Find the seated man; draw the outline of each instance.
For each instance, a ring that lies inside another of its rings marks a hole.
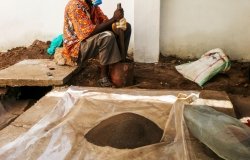
[[[109,65],[112,65],[125,60],[127,52],[130,39],[131,31],[131,27],[127,22],[127,29],[124,31],[121,29],[116,28],[115,30],[116,36],[112,30],[112,24],[121,20],[124,16],[123,9],[121,8],[116,9],[112,18],[108,19],[103,13],[101,9],[98,6],[94,5],[95,0],[70,0],[66,7],[65,11],[64,26],[64,42],[63,55],[66,60],[66,64],[71,65],[77,65],[81,66],[90,58],[96,57],[98,54],[100,65],[101,71],[100,76],[100,80],[98,80],[98,84],[103,87],[111,87],[112,85],[108,77],[108,69]],[[122,39],[125,45],[120,45],[119,35],[122,35]],[[123,47],[125,51],[120,51]]]

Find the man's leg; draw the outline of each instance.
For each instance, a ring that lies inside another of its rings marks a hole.
[[[108,81],[107,76],[108,78],[108,66],[112,64],[114,64],[120,61],[121,59],[120,53],[119,49],[117,45],[116,39],[113,33],[109,31],[105,31],[105,32],[100,33],[89,38],[81,43],[79,60],[78,63],[84,63],[87,59],[95,57],[99,54],[99,59],[101,71],[100,75],[100,79],[105,79],[105,81]],[[104,86],[108,87],[110,86],[106,86],[106,85],[111,82],[105,82]]]
[[[127,56],[129,44],[131,36],[132,30],[131,26],[128,22],[127,24],[127,28],[125,32],[124,30],[124,38],[125,52]]]
[[[117,29],[116,32],[118,35],[117,43],[118,43],[121,54],[122,61],[125,61],[127,56],[129,43],[130,42],[131,32],[132,31],[131,26],[128,22],[127,24],[127,28],[124,32],[122,29]]]
[[[116,40],[115,35],[110,31],[106,31],[101,33],[100,32],[98,40],[99,56],[100,64],[103,65],[109,65],[114,64],[120,61],[121,59],[120,53]]]
[[[125,46],[124,31],[121,29],[117,29],[118,35],[117,42],[120,50],[122,61],[125,62],[127,54],[126,51]]]

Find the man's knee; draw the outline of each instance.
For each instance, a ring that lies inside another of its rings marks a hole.
[[[111,31],[104,31],[103,34],[103,38],[106,38],[110,40],[115,40],[115,36],[113,32]]]
[[[107,45],[111,43],[115,43],[113,42],[116,41],[116,38],[113,32],[109,31],[105,31],[101,33],[100,34],[100,38],[99,36],[100,41],[102,44],[103,45]]]

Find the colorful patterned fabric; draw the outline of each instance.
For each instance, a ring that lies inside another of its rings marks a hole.
[[[102,10],[97,6],[95,8],[94,6],[90,8],[87,3],[83,0],[70,0],[65,9],[64,22],[64,45],[63,54],[66,59],[66,63],[69,65],[72,65],[72,58],[76,59],[78,57],[80,46],[81,41],[82,41],[89,37],[97,25],[102,23],[107,20],[108,20],[107,16],[103,14]]]

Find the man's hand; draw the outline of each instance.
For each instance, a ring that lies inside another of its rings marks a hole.
[[[124,12],[122,8],[120,9],[116,9],[114,13],[113,18],[116,20],[114,21],[118,21],[124,17]]]
[[[123,9],[116,9],[112,18],[98,25],[97,24],[94,30],[89,36],[90,37],[101,32],[109,30],[111,27],[112,29],[112,24],[118,21],[124,17],[124,13]]]

